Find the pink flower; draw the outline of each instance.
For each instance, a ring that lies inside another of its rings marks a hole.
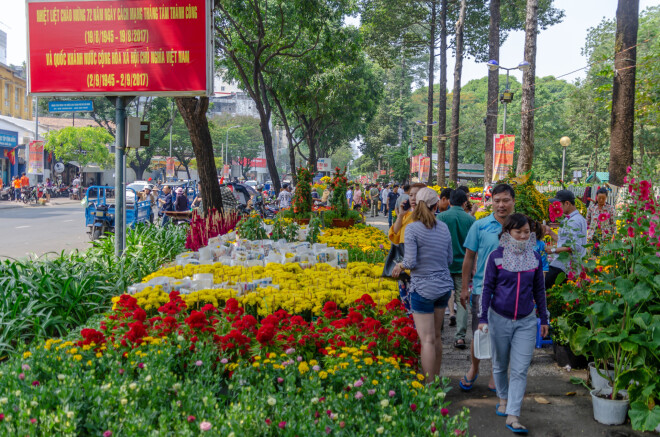
[[[26,371],[29,370],[30,370],[30,366],[27,364],[23,364],[22,366],[22,370]]]
[[[610,214],[606,212],[603,212],[598,216],[598,220],[601,222],[603,222],[609,219],[610,218]]]
[[[446,408],[442,408],[441,411],[441,415],[446,417],[449,413],[449,410]]]
[[[342,427],[342,430],[345,426],[345,421],[340,421],[339,425],[341,429]]]
[[[3,421],[5,417],[4,414],[0,413],[0,421]]]
[[[634,228],[631,226],[630,225],[627,229],[627,233],[630,238],[633,238],[634,236]]]
[[[265,422],[268,426],[270,426],[272,422],[271,419],[267,418],[266,417]]]
[[[36,418],[32,418],[31,417],[30,422],[33,424],[37,423],[37,419]]]
[[[367,391],[369,395],[371,395],[375,394],[376,390],[374,389],[368,389]]]
[[[326,426],[325,429],[326,434],[330,434],[331,432],[331,428],[328,426]]]
[[[32,385],[35,386],[39,386],[40,384],[40,382],[35,380],[35,381],[32,382]]]
[[[107,430],[103,433],[103,437],[111,437],[113,434],[111,430]]]
[[[280,377],[278,377],[277,380],[277,382],[281,384],[282,383],[284,382],[284,379]]]
[[[197,360],[195,363],[196,366],[198,367],[202,366],[203,362],[201,360]]]
[[[302,362],[303,360],[302,356],[299,356],[295,359],[299,362]]]
[[[295,351],[295,349],[291,348],[287,348],[289,349],[286,349],[285,353],[289,355],[294,353]]]
[[[137,367],[141,369],[143,369],[145,365],[143,365],[145,364],[141,362],[139,363],[138,363]]]
[[[280,421],[282,422],[279,422],[278,426],[280,427],[278,428],[284,429],[286,427],[286,423],[288,422],[285,421]]]
[[[363,381],[362,380],[358,380],[354,382],[354,387],[361,387],[363,385]]]
[[[414,403],[410,405],[410,409],[414,412],[415,412],[417,408],[416,403],[415,405]]]
[[[363,395],[361,391],[359,391],[355,394],[354,398],[358,400],[363,398],[364,395]]]
[[[390,390],[388,393],[389,397],[394,397],[396,394],[394,390]]]
[[[191,415],[190,414],[187,418],[187,421],[190,422],[194,422],[196,420],[195,416]]]
[[[126,372],[125,371],[123,368],[120,368],[118,371],[119,374],[122,375]]]
[[[320,371],[320,366],[316,365],[315,364],[312,368],[313,370],[317,372]]]
[[[212,428],[212,424],[210,422],[204,421],[200,423],[200,430],[204,432],[207,431],[208,431]]]
[[[228,363],[228,359],[227,358],[223,358],[219,361],[223,364],[227,364]]]
[[[457,429],[456,430],[455,428],[454,433],[456,437],[465,435],[465,431]]]
[[[20,373],[18,376],[18,377],[20,380],[24,380],[25,379],[25,375],[24,373]]]

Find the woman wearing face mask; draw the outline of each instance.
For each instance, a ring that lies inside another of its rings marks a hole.
[[[534,351],[537,326],[535,303],[541,320],[541,334],[545,337],[548,332],[548,322],[542,262],[540,254],[535,252],[536,236],[531,233],[528,218],[521,214],[511,214],[505,222],[500,237],[500,246],[489,255],[485,271],[479,329],[483,331],[486,327],[490,335],[492,355],[493,371],[499,402],[496,406],[496,415],[506,417],[506,427],[514,433],[527,433],[527,429],[519,421],[521,406],[525,391],[527,374]]]

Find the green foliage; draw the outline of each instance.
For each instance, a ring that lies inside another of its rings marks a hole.
[[[315,217],[310,220],[308,227],[308,232],[306,240],[308,242],[311,244],[317,243],[321,232],[321,221],[319,217]]]
[[[114,236],[94,241],[93,247],[84,252],[62,253],[57,256],[47,255],[35,260],[5,260],[0,263],[0,287],[3,291],[0,303],[0,318],[3,322],[0,332],[0,356],[5,356],[21,344],[26,344],[37,338],[65,336],[69,331],[86,323],[89,318],[110,308],[110,298],[123,292],[129,284],[137,282],[182,251],[185,241],[185,231],[177,227],[162,228],[140,225],[128,232],[126,253],[118,262],[114,255]]]
[[[86,166],[91,163],[95,163],[102,168],[109,166],[112,162],[113,158],[109,151],[108,145],[114,142],[113,138],[106,130],[99,127],[66,127],[59,130],[47,132],[45,136],[46,140],[44,145],[44,149],[53,153],[57,159],[66,162],[73,161],[77,162],[82,167]]]
[[[246,216],[238,223],[237,228],[237,233],[241,238],[249,240],[261,240],[269,238],[263,226],[263,220],[260,216],[255,214],[255,215]]]
[[[660,225],[657,216],[650,216],[647,210],[657,208],[653,188],[657,183],[654,163],[649,163],[640,175],[635,175],[634,183],[629,185],[629,198],[625,200],[628,206],[619,218],[625,224],[615,239],[600,246],[601,254],[599,260],[589,260],[585,263],[583,276],[572,279],[576,282],[560,291],[568,309],[559,320],[559,325],[568,338],[571,347],[577,354],[588,354],[593,356],[600,373],[609,380],[615,394],[622,389],[628,389],[631,403],[629,414],[636,429],[653,430],[660,422],[660,415],[657,406],[660,401],[658,395],[660,364],[660,315],[660,282],[655,274],[660,266],[656,245],[658,240],[656,228]],[[614,374],[610,377],[605,371],[608,365],[612,365]]]
[[[249,179],[249,171],[254,170],[251,166],[251,160],[258,157],[263,150],[263,140],[258,119],[251,116],[232,115],[227,113],[224,113],[209,119],[209,126],[216,156],[221,156],[224,149],[228,157],[228,162],[236,161],[241,167],[241,174],[247,179]]]

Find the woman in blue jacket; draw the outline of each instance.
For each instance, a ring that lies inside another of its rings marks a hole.
[[[520,423],[519,418],[525,391],[527,374],[534,351],[537,325],[535,303],[541,319],[541,335],[546,336],[548,332],[548,325],[544,279],[541,255],[535,252],[536,236],[531,232],[528,218],[521,214],[511,214],[505,223],[500,238],[500,246],[489,255],[485,270],[479,329],[483,330],[487,327],[490,334],[492,355],[493,371],[499,402],[496,406],[496,415],[507,416],[506,427],[515,433],[527,433],[527,429]]]

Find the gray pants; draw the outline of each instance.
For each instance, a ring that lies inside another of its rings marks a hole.
[[[525,392],[527,374],[534,352],[537,325],[535,312],[524,318],[515,321],[501,316],[491,309],[488,313],[488,326],[491,342],[493,374],[497,390],[497,394],[500,399],[507,399],[506,415],[520,416],[521,407]],[[506,375],[510,369],[510,376]]]
[[[378,200],[376,199],[372,199],[371,202],[371,217],[378,216],[379,209],[378,208]]]

